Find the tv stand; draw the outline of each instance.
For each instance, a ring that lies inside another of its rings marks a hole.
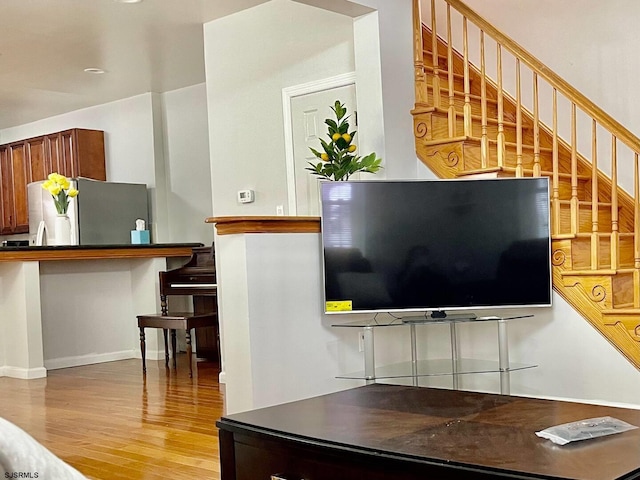
[[[341,375],[337,378],[364,379],[367,384],[375,383],[377,379],[394,379],[411,378],[414,386],[418,386],[418,379],[422,377],[448,375],[452,376],[453,389],[457,391],[459,376],[463,374],[496,372],[500,374],[500,394],[510,395],[510,372],[534,367],[537,365],[523,364],[514,364],[509,361],[507,327],[507,321],[516,319],[533,317],[533,315],[506,317],[490,316],[478,317],[471,313],[448,315],[443,318],[432,318],[428,316],[406,317],[388,322],[333,324],[334,327],[359,328],[363,330],[364,348],[364,371]],[[466,322],[473,323],[496,321],[498,342],[498,361],[490,361],[461,358],[459,351],[456,324]],[[374,330],[380,328],[403,327],[410,327],[411,361],[402,363],[377,367],[375,363]],[[438,324],[449,323],[451,350],[451,359],[439,359],[419,360],[417,353],[417,339],[416,330],[417,326]]]

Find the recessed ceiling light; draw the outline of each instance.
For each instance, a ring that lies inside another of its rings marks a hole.
[[[105,70],[98,68],[86,68],[85,67],[84,72],[88,73],[97,74],[104,74],[105,72]]]

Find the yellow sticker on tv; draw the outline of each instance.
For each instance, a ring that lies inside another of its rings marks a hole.
[[[326,312],[352,311],[352,300],[346,300],[344,301],[326,301]]]

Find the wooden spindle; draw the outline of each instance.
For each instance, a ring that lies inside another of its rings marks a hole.
[[[502,49],[499,43],[497,45],[497,92],[498,114],[497,152],[497,157],[498,167],[502,168],[504,166],[505,154],[504,114],[504,105],[502,79]]]
[[[534,142],[533,176],[538,178],[541,174],[540,157],[540,134],[539,103],[538,80],[537,73],[533,72],[533,98],[534,120],[533,128]]]
[[[463,17],[463,47],[464,69],[464,107],[463,111],[464,129],[464,135],[468,137],[472,135],[472,114],[470,98],[470,84],[469,61],[468,25],[467,17]]]
[[[600,247],[599,240],[599,225],[598,204],[599,200],[598,187],[598,171],[597,148],[597,121],[593,118],[592,127],[592,169],[591,173],[592,187],[591,197],[592,201],[592,223],[591,246],[591,269],[595,270],[599,268]]]
[[[522,160],[522,110],[521,87],[521,75],[520,60],[516,58],[516,177],[524,177],[524,172]]]
[[[617,137],[612,134],[611,159],[611,182],[612,182],[611,197],[611,269],[616,271],[619,267],[619,232],[618,209],[618,202],[617,159]]]
[[[441,103],[440,96],[440,80],[438,48],[436,16],[435,0],[431,0],[431,11],[432,47],[433,78],[432,83],[433,106],[440,107]]]
[[[576,117],[577,113],[576,104],[572,102],[571,107],[571,194],[570,205],[571,233],[575,236],[579,231],[579,212],[578,189],[577,166],[577,138]]]
[[[416,105],[427,106],[427,98],[426,77],[424,67],[424,53],[422,31],[421,9],[420,0],[413,0],[413,12],[414,34],[414,66],[415,88],[415,99]]]
[[[448,127],[449,137],[452,138],[456,136],[456,116],[455,103],[454,82],[453,59],[452,39],[451,16],[451,6],[447,3],[447,54],[448,86],[449,103],[448,114]]]
[[[560,221],[560,211],[559,188],[559,172],[558,149],[558,126],[557,103],[557,89],[553,87],[552,104],[553,128],[552,137],[553,167],[552,177],[553,199],[553,233],[557,235],[561,234]]]
[[[640,308],[640,181],[639,174],[640,176],[639,154],[635,152],[634,157],[634,276],[634,282],[633,286],[634,296],[634,308]]]
[[[484,31],[480,30],[480,52],[481,74],[481,152],[481,164],[482,168],[486,168],[488,164],[489,150],[487,124],[487,105],[486,82],[485,42],[485,36]]]

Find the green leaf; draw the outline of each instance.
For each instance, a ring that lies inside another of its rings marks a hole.
[[[337,124],[334,120],[330,119],[326,119],[325,122],[328,126],[332,128],[334,132],[339,130],[339,128]]]

